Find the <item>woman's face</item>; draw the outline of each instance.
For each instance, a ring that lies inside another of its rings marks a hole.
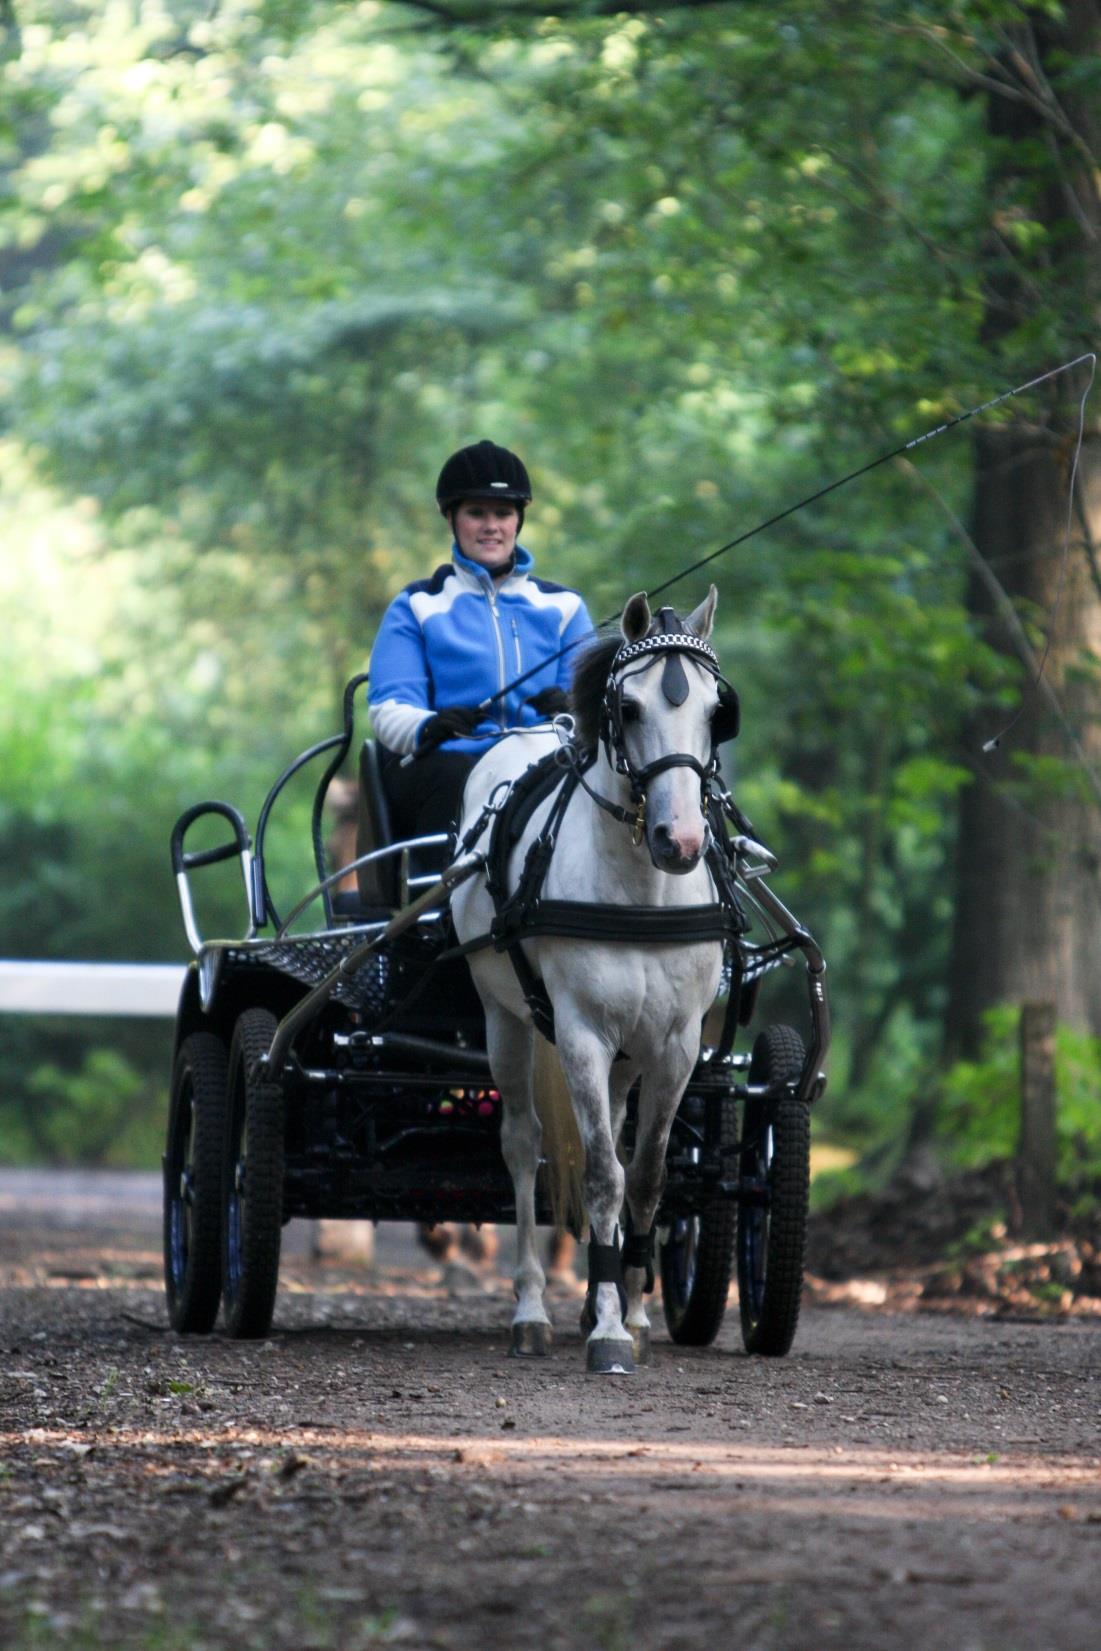
[[[492,500],[469,500],[461,503],[454,514],[454,527],[459,549],[465,557],[492,572],[506,568],[513,556],[519,525],[519,516],[515,504]]]

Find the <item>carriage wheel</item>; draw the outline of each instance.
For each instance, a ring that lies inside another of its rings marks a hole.
[[[671,1339],[681,1345],[708,1345],[715,1339],[724,1315],[732,1272],[736,1217],[735,1206],[727,1200],[714,1200],[696,1216],[674,1219],[660,1248],[663,1311]],[[720,1136],[722,1148],[732,1147],[737,1141],[736,1103],[731,1097],[721,1101]]]
[[[236,1025],[230,1050],[227,1120],[223,1166],[223,1288],[226,1331],[234,1338],[263,1337],[270,1328],[277,1290],[281,1242],[284,1157],[283,1093],[279,1084],[260,1081],[255,1074],[256,1062],[269,1050],[277,1025],[275,1017],[263,1009],[244,1010]]]
[[[216,1320],[221,1292],[221,1171],[224,1140],[227,1081],[227,1054],[222,1040],[208,1033],[195,1033],[183,1041],[173,1070],[164,1162],[164,1267],[169,1320],[173,1329],[182,1333],[208,1333]]]
[[[748,1352],[781,1357],[790,1350],[797,1326],[802,1288],[809,1194],[809,1107],[786,1091],[768,1102],[755,1097],[747,1100],[739,1167],[744,1196],[738,1207],[737,1257],[741,1323],[744,1344]],[[799,1077],[804,1061],[803,1041],[791,1027],[777,1026],[765,1029],[755,1041],[749,1076],[750,1084],[789,1082]]]

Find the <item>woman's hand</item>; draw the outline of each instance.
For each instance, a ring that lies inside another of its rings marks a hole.
[[[569,701],[567,693],[561,687],[554,686],[543,689],[526,702],[540,715],[549,718],[569,710]]]
[[[486,714],[479,708],[455,706],[438,711],[423,724],[419,732],[415,755],[420,756],[425,755],[447,741],[472,734]]]

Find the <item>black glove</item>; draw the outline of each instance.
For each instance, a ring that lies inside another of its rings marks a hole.
[[[472,734],[485,715],[479,708],[455,706],[438,711],[425,722],[420,729],[415,754],[419,756],[426,755],[446,741]]]
[[[549,718],[569,710],[569,699],[567,693],[559,687],[553,686],[542,690],[526,702],[541,716]]]

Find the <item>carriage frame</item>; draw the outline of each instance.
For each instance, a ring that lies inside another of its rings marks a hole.
[[[360,827],[355,861],[333,872],[327,867],[322,827],[327,790],[351,750],[358,676],[345,689],[343,731],[300,754],[279,776],[260,809],[254,840],[238,810],[224,801],[203,801],[182,813],[171,834],[171,856],[192,960],[179,999],[164,1169],[165,1280],[170,1320],[178,1331],[209,1332],[221,1305],[230,1335],[266,1335],[275,1307],[282,1226],[293,1217],[513,1223],[516,1202],[499,1146],[501,1107],[485,1051],[484,1018],[465,960],[456,955],[447,902],[450,886],[481,870],[482,856],[468,853],[442,871],[446,837],[391,841],[377,772],[377,749],[366,741],[360,755]],[[825,961],[813,938],[767,885],[776,862],[724,792],[735,831],[728,843],[738,894],[765,936],[729,942],[720,996],[671,1131],[657,1227],[664,1313],[675,1342],[711,1342],[722,1321],[736,1254],[743,1340],[749,1352],[785,1354],[795,1334],[802,1280],[809,1177],[809,1114],[822,1089],[830,1034]],[[272,900],[266,869],[267,831],[273,808],[294,774],[327,755],[312,807],[312,838],[318,883],[283,919]],[[204,940],[196,921],[190,874],[230,858],[240,863],[248,924],[240,940]],[[801,953],[807,978],[809,1038],[786,1026],[765,1026],[749,1053],[734,1050],[737,1035],[753,1019],[763,978]],[[197,821],[215,816],[231,827],[232,839],[216,847],[188,851],[186,837]],[[291,929],[318,902],[324,922],[306,933]],[[540,1171],[536,1217],[552,1219]],[[359,891],[350,897],[336,888],[354,869]],[[623,1144],[630,1151],[635,1106],[630,1100]]]

